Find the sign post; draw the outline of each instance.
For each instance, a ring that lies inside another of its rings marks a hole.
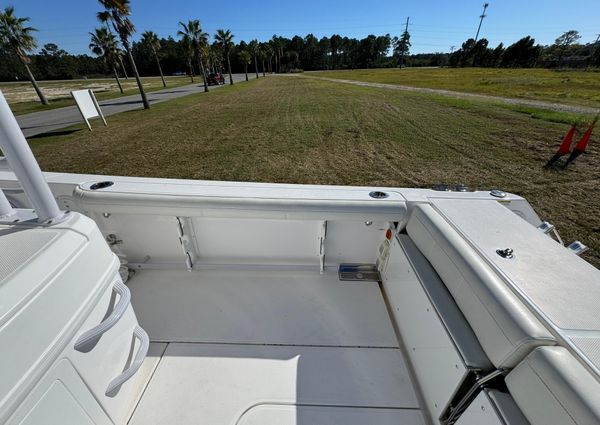
[[[105,126],[107,126],[107,124],[99,105],[92,90],[88,89],[81,90],[71,91],[71,95],[72,95],[83,118],[87,125],[90,131],[93,131],[89,121],[90,119],[100,117],[102,120]]]

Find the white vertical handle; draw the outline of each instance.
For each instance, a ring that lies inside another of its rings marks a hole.
[[[105,395],[109,396],[129,379],[134,376],[136,372],[140,369],[147,354],[149,347],[149,338],[146,332],[140,327],[136,325],[133,334],[136,338],[140,340],[140,346],[136,355],[130,366],[122,373],[111,381],[108,386]]]
[[[131,294],[127,286],[120,281],[117,281],[113,287],[113,291],[118,294],[120,298],[110,315],[104,321],[85,332],[79,337],[75,344],[74,348],[79,351],[85,349],[86,345],[100,337],[114,326],[122,317],[130,304]]]

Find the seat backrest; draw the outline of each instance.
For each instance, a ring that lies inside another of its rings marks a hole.
[[[532,425],[546,425],[550,424],[571,425],[585,425],[600,424],[600,384],[576,358],[566,349],[562,347],[538,347],[508,374],[505,381],[515,401]]]
[[[515,366],[536,347],[544,345],[554,345],[556,341],[552,335],[516,296],[496,273],[448,222],[428,204],[415,205],[412,211],[406,227],[407,233],[419,249],[432,265],[441,278],[473,330],[485,352],[496,368],[511,368]]]

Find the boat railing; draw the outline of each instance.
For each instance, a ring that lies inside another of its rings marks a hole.
[[[62,221],[67,218],[68,212],[61,211],[23,134],[16,119],[11,110],[2,92],[0,90],[0,148],[5,156],[8,163],[34,208],[39,224],[52,224]],[[0,221],[21,221],[3,192],[0,196]]]

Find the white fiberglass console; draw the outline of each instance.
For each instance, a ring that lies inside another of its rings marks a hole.
[[[118,272],[119,260],[109,248],[96,225],[91,219],[76,213],[69,213],[67,220],[53,226],[39,225],[36,221],[0,226],[0,251],[2,255],[0,266],[0,345],[2,352],[0,369],[0,423],[17,424],[97,424],[124,423],[135,400],[140,375],[138,371],[148,349],[148,337],[138,324],[130,304],[129,290],[122,282]]]

